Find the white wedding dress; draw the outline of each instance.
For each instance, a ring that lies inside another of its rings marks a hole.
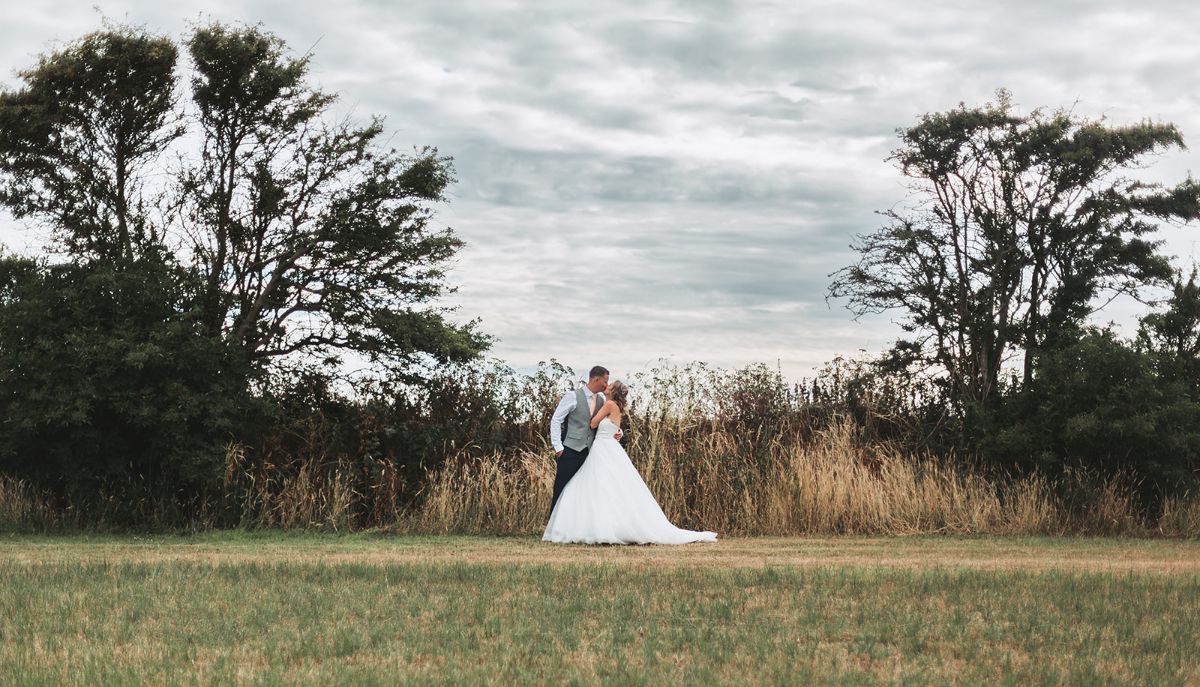
[[[563,543],[608,544],[679,544],[716,540],[716,533],[691,531],[676,527],[667,518],[619,442],[613,437],[619,428],[607,417],[600,421],[595,439],[582,466],[564,488],[552,512],[542,540]]]

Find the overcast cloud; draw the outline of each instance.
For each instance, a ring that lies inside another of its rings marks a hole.
[[[143,0],[97,3],[104,16],[180,37],[195,18],[262,23],[300,52],[314,48],[313,79],[342,98],[338,107],[357,116],[385,115],[397,147],[432,144],[455,158],[460,180],[439,217],[469,242],[454,271],[458,312],[499,338],[492,354],[522,369],[554,356],[579,370],[600,361],[624,377],[662,357],[730,366],[777,361],[788,376],[800,377],[836,355],[881,350],[899,331],[886,316],[855,322],[841,304],[824,302],[829,273],[855,260],[847,244],[879,223],[875,213],[904,198],[896,171],[883,161],[895,143],[895,128],[912,124],[920,113],[987,101],[998,87],[1008,87],[1022,109],[1075,104],[1076,112],[1122,124],[1149,118],[1175,122],[1190,137],[1200,136],[1200,7],[1190,2],[700,2],[324,2],[310,0],[178,3]],[[0,59],[7,81],[49,47],[99,27],[100,15],[86,3],[32,1],[9,6],[0,33]],[[1146,176],[1176,182],[1197,165],[1196,151],[1165,155]],[[1194,257],[1196,228],[1170,228],[1161,235],[1182,262]],[[0,240],[15,250],[33,249],[29,234],[9,222],[0,228]],[[1127,324],[1140,307],[1122,301],[1103,317]]]

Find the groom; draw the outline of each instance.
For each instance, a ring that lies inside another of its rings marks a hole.
[[[563,489],[583,464],[596,434],[590,423],[592,418],[606,402],[603,392],[608,386],[609,371],[600,365],[590,369],[588,383],[562,397],[551,418],[550,427],[551,442],[556,452],[556,470],[551,507],[551,513]],[[618,431],[616,438],[621,438]]]

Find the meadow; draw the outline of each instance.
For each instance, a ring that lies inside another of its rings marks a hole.
[[[1041,537],[747,537],[684,547],[578,547],[545,544],[532,537],[415,536],[374,533],[346,535],[225,532],[188,536],[8,536],[0,540],[0,680],[6,684],[186,683],[203,684],[461,684],[530,682],[636,684],[1197,684],[1200,678],[1195,642],[1200,633],[1200,542],[1157,539]]]
[[[884,404],[855,420],[841,407],[780,395],[778,383],[761,384],[768,402],[748,403],[746,394],[718,398],[728,408],[691,402],[706,388],[735,388],[726,379],[660,392],[651,383],[629,420],[626,450],[667,513],[680,526],[718,530],[718,543],[680,547],[578,547],[541,543],[555,465],[543,435],[546,410],[529,409],[522,423],[445,424],[469,438],[410,482],[394,460],[339,451],[324,420],[298,426],[292,441],[258,456],[248,446],[229,445],[219,492],[197,501],[193,518],[173,520],[153,501],[125,504],[117,491],[86,509],[24,481],[0,476],[0,675],[2,684],[466,684],[499,683],[657,684],[1200,684],[1200,539],[1200,497],[1181,489],[1148,506],[1127,474],[1079,470],[1009,472],[905,439],[924,430]],[[484,441],[487,426],[512,428],[519,433]],[[124,508],[140,515],[133,528],[117,517]],[[554,393],[529,393],[514,398],[554,399]]]

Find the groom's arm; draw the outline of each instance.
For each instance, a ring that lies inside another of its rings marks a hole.
[[[550,437],[557,456],[563,452],[563,447],[561,435],[562,431],[562,423],[570,412],[574,410],[575,402],[575,393],[569,393],[561,399],[552,415],[550,423]]]

